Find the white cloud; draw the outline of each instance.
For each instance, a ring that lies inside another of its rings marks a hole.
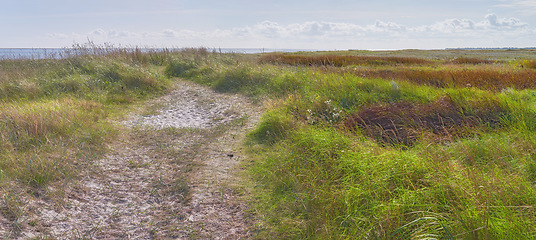
[[[170,38],[174,38],[178,36],[179,35],[178,32],[175,31],[171,29],[164,29],[162,32],[164,36]]]
[[[536,1],[532,0],[501,0],[506,3],[494,5],[497,7],[508,8],[514,9],[521,13],[525,14],[532,15],[536,13]]]
[[[417,45],[426,39],[433,39],[443,44],[455,42],[459,44],[468,43],[474,44],[476,39],[481,41],[493,35],[495,43],[513,41],[511,36],[522,35],[527,39],[536,34],[534,29],[529,29],[529,25],[516,18],[501,18],[494,14],[488,14],[479,21],[468,19],[450,19],[426,25],[412,27],[393,22],[387,22],[378,20],[373,24],[364,26],[350,23],[342,23],[318,21],[311,21],[284,25],[271,21],[264,21],[254,25],[227,29],[218,29],[207,31],[165,29],[154,32],[139,32],[96,29],[87,33],[76,33],[68,34],[60,33],[50,34],[48,38],[65,40],[71,38],[75,42],[84,42],[88,39],[97,42],[109,42],[119,44],[131,45],[184,46],[229,47],[270,47],[293,48],[350,48],[353,44],[361,42],[369,46],[375,46],[381,44],[394,45],[403,40],[409,42],[413,41]],[[436,47],[454,47],[450,45]]]
[[[475,27],[476,23],[473,21],[469,19],[448,19],[443,21],[435,23],[431,25],[418,27],[414,29],[419,32],[429,32],[427,31],[436,32],[446,33],[461,32],[473,30],[475,29]]]
[[[486,14],[487,23],[487,27],[502,29],[514,29],[526,27],[528,24],[522,22],[518,19],[512,17],[512,18],[505,19],[507,18],[499,18],[494,14],[488,14],[487,16]]]
[[[491,30],[498,31],[512,31],[528,27],[528,24],[523,22],[516,18],[500,18],[493,14],[489,14],[485,16],[485,20],[478,22],[476,22],[470,19],[449,19],[430,25],[422,26],[415,28],[416,31],[423,32],[428,32],[428,31],[444,33],[465,33],[469,32],[476,33],[480,32],[481,33],[486,32]]]
[[[372,32],[402,32],[407,30],[408,29],[404,26],[393,22],[385,22],[377,20],[375,24],[373,25],[368,25],[365,29]]]
[[[258,24],[257,24],[253,27],[253,31],[258,34],[259,34],[268,38],[276,38],[281,36],[285,34],[285,28],[280,26],[278,23],[269,21],[265,21]],[[242,32],[249,30],[249,28],[244,29],[245,30],[240,30],[239,28],[233,30],[238,30]]]

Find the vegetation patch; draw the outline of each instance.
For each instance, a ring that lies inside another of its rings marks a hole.
[[[507,111],[499,105],[487,106],[479,111],[465,114],[463,110],[464,106],[458,106],[449,96],[445,96],[429,104],[415,104],[407,102],[403,102],[387,105],[378,105],[365,108],[358,112],[353,114],[343,123],[347,129],[354,130],[358,127],[362,132],[383,144],[387,144],[407,146],[412,146],[419,138],[426,137],[431,137],[435,140],[452,140],[459,137],[467,136],[469,129],[486,124],[495,127],[499,126],[500,119]]]
[[[91,46],[77,46],[73,49],[65,51],[62,56],[48,59],[0,59],[0,195],[5,197],[0,201],[0,214],[13,223],[13,238],[18,238],[16,234],[26,222],[33,210],[26,205],[31,198],[41,198],[59,204],[63,203],[64,190],[77,179],[82,167],[86,167],[105,152],[105,142],[117,135],[117,129],[107,118],[123,114],[131,104],[164,93],[170,86],[170,81],[159,72],[157,65],[168,59],[171,52],[152,52],[142,53],[140,49],[122,49],[89,45]]]
[[[432,61],[420,58],[406,57],[397,57],[399,56],[391,57],[369,56],[339,55],[311,55],[289,54],[265,54],[259,58],[259,63],[284,64],[302,66],[329,66],[340,67],[354,65],[371,65],[373,66],[407,64],[419,64],[419,65],[432,63]]]
[[[495,91],[500,91],[507,88],[526,89],[534,89],[536,86],[536,73],[534,70],[516,69],[506,69],[490,68],[486,69],[481,67],[471,69],[469,68],[454,67],[450,68],[429,69],[409,68],[385,69],[360,69],[356,68],[349,71],[359,76],[371,78],[394,79],[403,80],[418,84],[443,88],[452,87],[473,87]]]
[[[255,129],[249,134],[247,172],[254,183],[252,203],[263,222],[256,231],[260,239],[525,239],[536,238],[536,219],[533,209],[536,198],[536,141],[533,136],[536,129],[536,77],[533,51],[415,51],[362,51],[244,55],[212,53],[204,49],[160,52],[120,51],[102,48],[84,54],[76,52],[64,59],[0,61],[0,145],[0,189],[4,198],[0,200],[0,213],[13,222],[25,215],[23,192],[14,189],[30,189],[34,192],[73,176],[77,168],[103,151],[104,141],[114,134],[114,128],[105,119],[122,113],[131,104],[165,92],[172,77],[179,77],[210,86],[217,91],[244,94],[258,101],[268,100],[267,111]],[[178,178],[170,190],[186,194],[189,188]],[[184,150],[184,157],[192,157],[200,145]],[[130,168],[142,167],[133,161]]]

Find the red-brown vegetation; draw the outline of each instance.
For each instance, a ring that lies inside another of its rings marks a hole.
[[[460,107],[455,104],[450,97],[446,96],[428,104],[414,104],[407,102],[402,102],[389,105],[377,105],[366,108],[350,116],[344,123],[345,127],[350,130],[354,130],[358,128],[366,135],[383,144],[392,144],[397,145],[412,146],[419,137],[425,134],[439,141],[450,140],[454,137],[463,135],[465,130],[471,127],[477,126],[482,123],[498,123],[500,113],[504,111],[501,107],[490,102],[490,104],[484,104],[479,108],[475,109],[472,114],[463,114]]]
[[[288,54],[276,53],[274,54],[268,54],[261,56],[259,60],[261,63],[280,64],[307,66],[329,66],[340,67],[352,65],[386,65],[409,64],[430,64],[433,62],[425,59],[411,57],[390,57],[368,56],[342,55],[294,55]]]

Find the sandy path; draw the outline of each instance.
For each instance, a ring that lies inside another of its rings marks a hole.
[[[211,89],[180,81],[172,93],[150,102],[142,109],[121,123],[125,127],[125,131],[116,142],[110,144],[107,155],[81,171],[83,177],[75,188],[70,188],[66,194],[67,199],[61,208],[54,208],[46,200],[38,200],[32,204],[36,208],[32,226],[25,226],[18,236],[23,239],[33,237],[50,237],[60,239],[86,238],[97,239],[245,239],[252,236],[253,217],[244,216],[246,207],[240,196],[242,190],[235,185],[239,180],[236,174],[239,161],[243,157],[240,153],[240,146],[245,134],[258,120],[260,110],[242,96],[215,93]]]

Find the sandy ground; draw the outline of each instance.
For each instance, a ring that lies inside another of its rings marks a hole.
[[[19,228],[19,233],[8,235],[7,239],[49,238],[56,239],[248,239],[254,235],[254,217],[246,214],[247,206],[241,196],[244,191],[237,182],[241,181],[237,175],[239,163],[244,157],[241,153],[241,143],[245,134],[258,121],[260,109],[241,96],[216,93],[209,89],[191,83],[179,81],[174,92],[148,103],[123,121],[118,122],[125,130],[116,141],[110,144],[106,155],[81,170],[81,179],[72,187],[68,187],[65,194],[66,198],[62,204],[52,204],[49,200],[40,198],[29,200],[34,216],[29,216]]]

